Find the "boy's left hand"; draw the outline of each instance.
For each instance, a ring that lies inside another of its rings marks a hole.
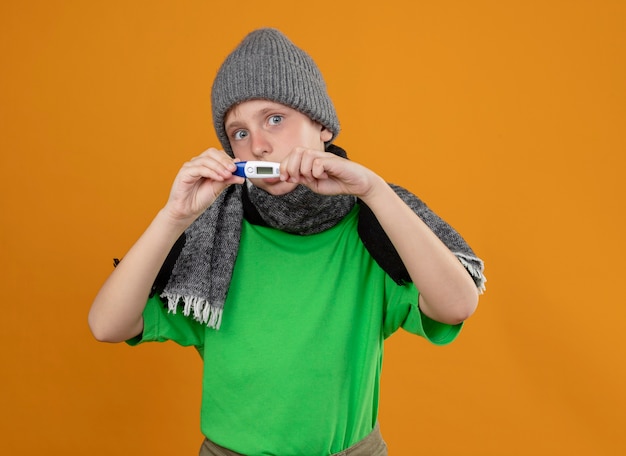
[[[280,168],[281,173],[280,180],[305,185],[316,193],[328,195],[349,194],[362,198],[372,191],[375,185],[381,182],[382,178],[372,171],[357,163],[338,156],[334,154],[301,147],[297,147],[281,161]]]

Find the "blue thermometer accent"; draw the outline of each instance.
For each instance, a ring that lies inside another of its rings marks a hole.
[[[235,163],[237,170],[232,174],[246,178],[274,178],[280,176],[279,163],[274,162],[256,161],[244,161]]]

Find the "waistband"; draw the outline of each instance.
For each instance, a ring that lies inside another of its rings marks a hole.
[[[329,456],[388,456],[387,447],[380,432],[380,428],[377,422],[374,429],[363,439],[346,449]],[[246,456],[220,446],[205,438],[205,439],[200,449],[199,456]],[[305,456],[303,455],[288,455],[291,456]]]

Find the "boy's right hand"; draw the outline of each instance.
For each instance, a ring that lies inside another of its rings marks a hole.
[[[168,201],[142,235],[125,255],[123,259],[113,271],[94,300],[89,315],[89,325],[97,340],[112,342],[122,342],[143,332],[143,313],[151,288],[160,269],[172,247],[181,234],[202,212],[212,204],[220,193],[231,184],[242,184],[246,180],[231,173],[236,169],[235,160],[222,151],[215,149],[209,149],[182,166],[173,183]]]
[[[224,189],[233,184],[243,184],[246,179],[232,174],[236,169],[235,162],[239,160],[234,159],[221,150],[210,148],[198,156],[185,163],[179,171],[172,186],[167,204],[163,210],[173,222],[189,225],[212,204]]]

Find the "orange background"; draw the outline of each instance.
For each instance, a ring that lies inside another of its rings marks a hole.
[[[344,128],[336,142],[388,180],[411,188],[460,231],[487,263],[487,292],[458,341],[439,349],[404,333],[395,334],[386,345],[380,421],[392,455],[626,455],[626,344],[622,335],[626,309],[623,292],[625,247],[626,3],[622,1],[452,1],[316,2],[105,1],[3,1],[0,5],[1,293],[0,453],[10,455],[54,454],[191,455],[199,448],[200,361],[196,353],[170,344],[150,344],[137,348],[95,343],[85,321],[92,299],[112,267],[112,256],[122,256],[164,203],[173,177],[182,163],[216,142],[210,119],[210,84],[220,62],[248,31],[259,26],[277,26],[315,58],[326,78]]]

